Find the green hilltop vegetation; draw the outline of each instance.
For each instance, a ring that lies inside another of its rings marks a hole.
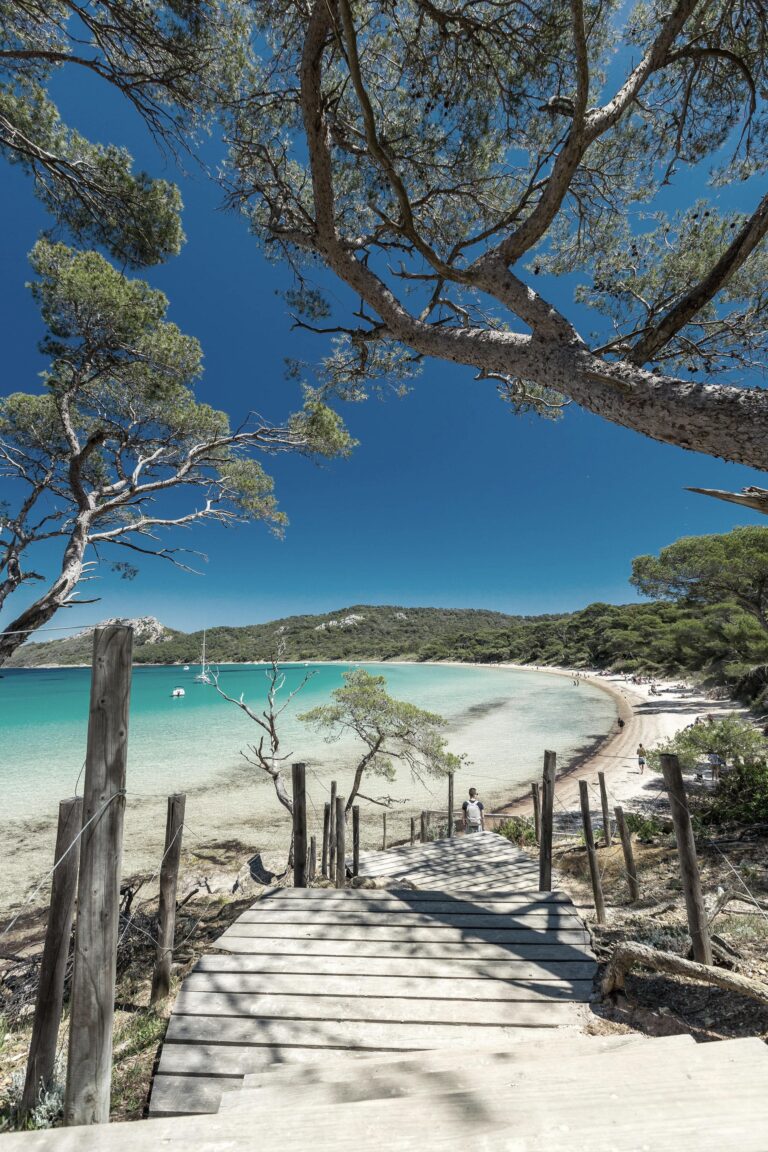
[[[753,674],[754,666],[768,663],[768,635],[755,618],[730,601],[703,607],[658,601],[620,605],[597,603],[572,613],[524,617],[480,610],[358,605],[328,614],[294,616],[258,625],[210,628],[205,635],[208,662],[266,661],[282,645],[282,660],[456,660],[464,662],[513,662],[537,665],[562,665],[661,674],[697,674],[714,682],[734,684]],[[135,663],[198,663],[204,634],[175,632],[160,625],[152,630],[154,639],[146,639],[145,621],[136,621]],[[90,662],[91,632],[76,637],[23,646],[9,663],[10,667],[31,667],[47,664],[86,664]]]

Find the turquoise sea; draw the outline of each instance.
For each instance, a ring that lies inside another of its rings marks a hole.
[[[172,791],[187,791],[189,824],[198,836],[248,836],[247,842],[268,853],[283,836],[282,816],[268,779],[248,767],[240,753],[259,738],[256,725],[208,685],[195,683],[196,665],[185,671],[178,667],[139,667],[134,670],[130,713],[126,858],[139,866],[162,843],[164,798]],[[603,691],[585,682],[577,689],[568,678],[540,672],[466,666],[387,664],[361,666],[385,676],[390,694],[442,714],[449,722],[447,733],[452,750],[466,753],[471,762],[456,781],[458,799],[474,783],[490,807],[509,798],[540,773],[544,747],[555,749],[561,766],[611,729],[617,715],[613,699]],[[0,842],[6,881],[19,871],[35,872],[28,854],[48,854],[58,800],[75,793],[85,754],[90,673],[88,668],[6,670],[0,679]],[[282,751],[308,764],[311,812],[320,813],[331,778],[338,779],[342,794],[356,755],[352,739],[328,744],[298,721],[298,714],[326,700],[351,665],[287,665],[282,700],[311,672],[310,680],[288,705],[281,721]],[[444,808],[445,783],[428,780],[420,783],[402,774],[394,784],[372,780],[363,790],[373,797],[388,793],[407,802],[392,817],[389,825],[406,824],[410,814],[424,807]],[[220,668],[220,684],[230,696],[243,697],[257,710],[264,705],[267,683],[263,665],[227,665]],[[186,689],[183,699],[170,695],[177,685]]]

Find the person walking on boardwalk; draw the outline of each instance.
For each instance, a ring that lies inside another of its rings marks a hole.
[[[646,751],[642,743],[639,743],[637,750],[637,755],[640,774],[643,775],[646,764]]]
[[[483,818],[484,806],[478,797],[476,788],[473,787],[469,789],[469,798],[463,802],[462,806],[464,817],[464,829],[465,833],[472,833],[484,831],[484,822]]]

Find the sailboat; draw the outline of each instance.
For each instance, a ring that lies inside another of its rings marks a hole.
[[[209,684],[212,682],[208,666],[206,662],[206,633],[204,629],[203,636],[201,659],[201,669],[199,674],[195,676],[195,681],[199,683]]]

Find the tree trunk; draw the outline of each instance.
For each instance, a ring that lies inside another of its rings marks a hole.
[[[768,984],[721,969],[687,960],[674,954],[662,951],[635,942],[628,942],[616,945],[606,970],[602,985],[602,991],[604,996],[623,989],[626,976],[634,965],[639,965],[657,972],[699,980],[723,989],[741,994],[768,1006]]]

